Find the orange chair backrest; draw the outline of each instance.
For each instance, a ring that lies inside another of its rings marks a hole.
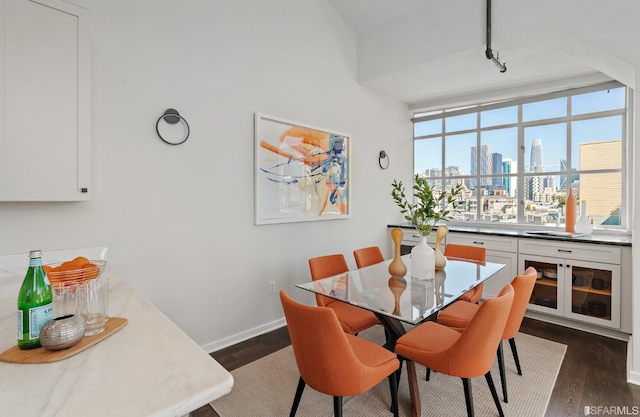
[[[284,291],[280,291],[280,296],[298,368],[301,376],[306,383],[314,389],[329,395],[338,396],[352,395],[360,391],[362,375],[366,373],[364,365],[355,354],[342,328],[334,311],[330,308],[311,306],[298,303],[289,297]]]
[[[383,262],[385,260],[380,248],[376,246],[358,249],[354,251],[354,255],[357,267],[360,268]]]
[[[450,243],[445,246],[444,256],[472,260],[482,262],[486,262],[486,248],[468,245],[463,245]]]
[[[309,265],[311,273],[311,277],[313,281],[325,278],[347,272],[349,269],[343,254],[334,254],[332,255],[327,255],[309,259]],[[316,294],[317,306],[324,306],[333,301],[329,298],[321,295]]]
[[[515,337],[520,328],[526,310],[537,278],[537,272],[535,268],[529,267],[523,274],[515,277],[511,282],[515,292],[512,306],[502,338],[504,340]]]
[[[514,288],[508,283],[497,297],[485,300],[481,305],[455,344],[451,347],[450,356],[450,368],[454,375],[464,378],[470,378],[484,375],[489,371],[494,361],[498,345],[502,337],[514,297]]]

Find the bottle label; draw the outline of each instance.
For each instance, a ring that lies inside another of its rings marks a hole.
[[[18,310],[18,315],[17,313],[18,321],[18,340],[23,340],[23,312],[22,310]]]
[[[29,309],[29,339],[35,339],[39,338],[40,331],[45,324],[53,319],[52,308],[52,303],[50,303],[45,305]]]
[[[34,258],[30,258],[29,263],[29,267],[43,266],[42,265],[42,258],[38,257]]]

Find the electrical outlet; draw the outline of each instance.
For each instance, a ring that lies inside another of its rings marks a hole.
[[[275,293],[276,289],[276,283],[275,281],[271,281],[270,283],[269,281],[269,293]]]

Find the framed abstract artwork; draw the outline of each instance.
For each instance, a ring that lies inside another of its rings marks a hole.
[[[350,135],[307,125],[260,113],[255,113],[255,221],[256,225],[279,223],[341,219],[350,217]]]

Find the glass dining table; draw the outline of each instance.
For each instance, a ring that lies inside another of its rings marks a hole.
[[[479,262],[449,257],[443,270],[436,271],[434,279],[426,280],[411,278],[410,255],[403,255],[402,260],[407,267],[407,273],[402,277],[392,277],[387,270],[391,260],[314,281],[297,284],[298,288],[322,295],[373,312],[385,328],[386,338],[385,348],[394,351],[396,340],[408,331],[403,324],[418,325],[424,321],[436,319],[437,313],[468,291],[493,276],[507,265],[489,262]],[[416,379],[414,363],[407,363],[407,371],[409,379]],[[421,416],[419,400],[412,404],[412,415]],[[409,385],[417,388],[417,383]],[[411,398],[419,398],[412,393]]]

